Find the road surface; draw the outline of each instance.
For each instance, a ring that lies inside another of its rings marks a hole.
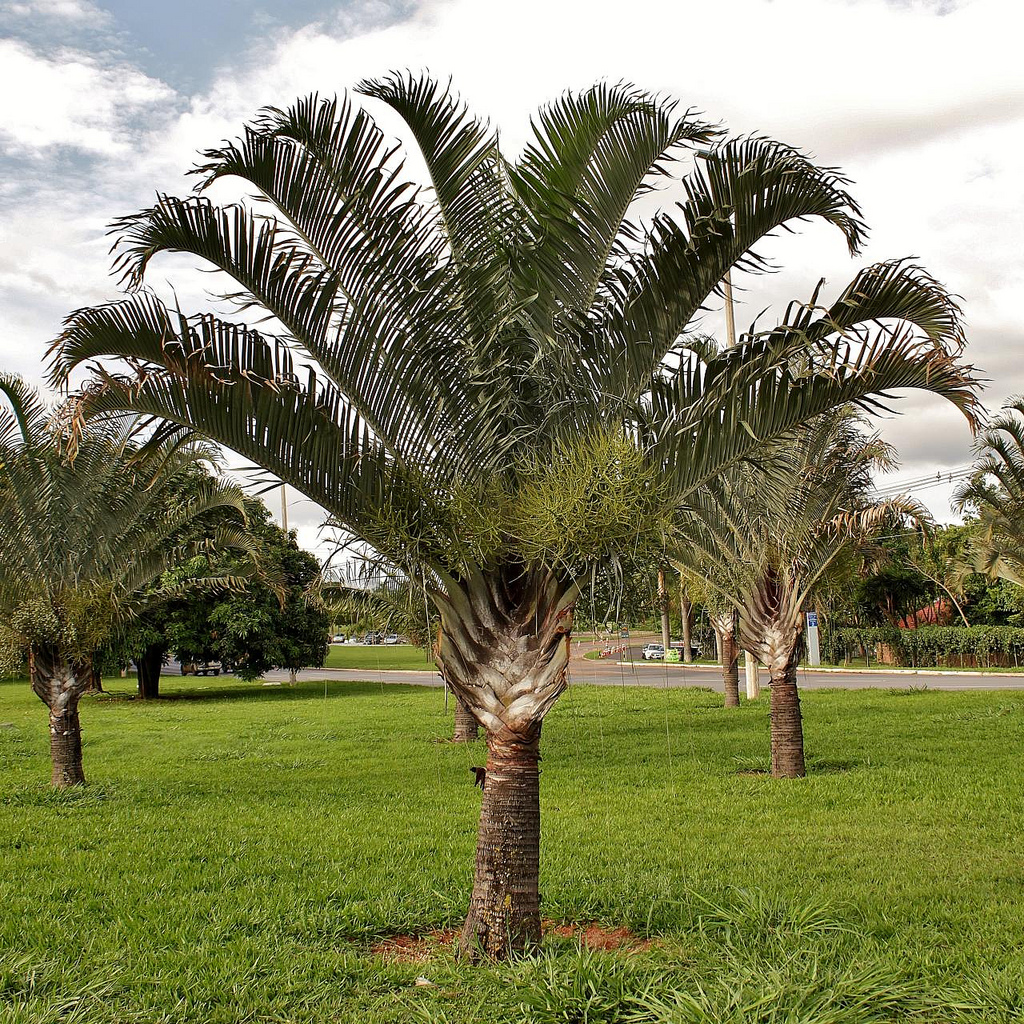
[[[797,682],[803,689],[883,689],[916,687],[938,690],[1024,690],[1024,675],[912,671],[904,670],[822,670],[800,669]],[[610,659],[597,661],[573,657],[570,663],[570,680],[576,684],[617,686],[680,687],[703,687],[722,692],[721,672],[719,666],[683,666],[641,661],[636,648],[633,663],[620,663]],[[385,671],[365,669],[322,669],[302,670],[298,675],[299,680],[373,681],[385,684],[403,684],[436,687],[443,685],[437,671]],[[285,682],[289,673],[280,671],[266,674],[267,682]],[[768,681],[767,671],[761,670],[761,685],[766,688]],[[741,671],[740,686],[743,692],[744,680]],[[176,665],[169,668],[172,673],[177,669]]]

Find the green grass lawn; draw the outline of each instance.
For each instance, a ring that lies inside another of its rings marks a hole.
[[[269,688],[219,679],[167,679],[159,703],[136,703],[123,679],[107,682],[113,693],[82,702],[87,789],[67,794],[50,791],[45,710],[22,680],[0,685],[0,1022],[27,1022],[438,1022],[812,1024],[1012,1022],[1024,1020],[1024,867],[1022,856],[1024,693],[808,692],[804,698],[811,776],[786,783],[763,775],[767,738],[764,701],[727,713],[707,690],[574,687],[553,710],[544,728],[542,886],[545,917],[625,927],[655,944],[635,954],[587,951],[571,938],[549,938],[543,956],[477,969],[459,964],[442,940],[417,962],[373,952],[381,937],[458,926],[468,899],[479,797],[469,767],[484,763],[484,747],[440,743],[451,731],[440,690],[336,682]]]
[[[437,671],[432,658],[424,649],[410,645],[378,645],[362,646],[336,645],[332,644],[329,648],[325,666],[329,668],[373,670],[421,670]]]

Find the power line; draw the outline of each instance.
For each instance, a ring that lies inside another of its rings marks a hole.
[[[966,466],[946,471],[938,471],[934,474],[929,474],[896,483],[891,483],[873,488],[876,496],[883,497],[929,489],[962,481],[970,477],[975,471],[975,466]]]

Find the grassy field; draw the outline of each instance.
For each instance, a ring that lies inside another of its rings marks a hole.
[[[325,666],[329,668],[373,670],[422,670],[436,671],[433,660],[424,649],[409,645],[380,645],[360,646],[336,645],[332,644],[329,648]]]
[[[381,940],[459,926],[469,891],[479,794],[468,768],[484,761],[484,745],[452,746],[440,691],[365,684],[301,684],[294,688],[168,678],[160,703],[135,703],[122,680],[110,680],[111,694],[83,702],[87,790],[59,795],[48,788],[45,711],[23,681],[0,685],[0,1021],[170,1024],[309,1021],[566,1024],[858,1024],[879,1021],[1007,1024],[1024,1020],[1024,869],[1021,852],[1024,693],[808,692],[804,700],[812,774],[788,783],[764,776],[767,740],[764,702],[727,713],[709,691],[573,687],[545,723],[542,789],[544,914],[553,921],[597,922],[654,942],[618,952],[592,951],[571,937],[549,936],[542,956],[475,969],[456,962],[446,934],[419,945]]]

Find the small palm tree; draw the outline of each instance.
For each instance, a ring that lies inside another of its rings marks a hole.
[[[738,614],[733,603],[721,594],[721,590],[711,582],[710,577],[718,573],[718,558],[714,563],[702,565],[698,572],[693,567],[696,563],[696,553],[691,551],[685,561],[676,559],[674,566],[679,573],[685,589],[702,604],[707,611],[718,642],[721,665],[725,707],[740,707],[738,663],[739,654]]]
[[[764,454],[768,466],[738,466],[706,485],[695,498],[695,516],[682,527],[686,538],[675,557],[694,574],[699,573],[738,614],[741,645],[768,667],[771,682],[770,697],[771,767],[775,777],[796,777],[805,775],[802,721],[796,673],[803,649],[803,614],[816,585],[854,543],[863,538],[881,521],[899,512],[921,514],[919,509],[900,499],[873,505],[865,499],[872,468],[890,463],[891,451],[876,438],[862,434],[845,409],[822,416],[787,441],[785,447]]]
[[[230,176],[246,182],[258,201],[218,206],[204,196],[169,197],[118,223],[117,265],[135,294],[122,301],[73,313],[53,350],[53,379],[61,383],[84,361],[99,360],[92,409],[132,408],[204,432],[313,498],[345,528],[426,588],[442,620],[437,660],[449,684],[487,733],[488,754],[473,893],[462,937],[463,950],[501,956],[539,943],[539,750],[542,722],[567,685],[568,645],[579,586],[593,563],[660,539],[695,489],[758,446],[839,403],[861,402],[894,387],[921,387],[945,396],[970,414],[974,384],[956,357],[961,337],[956,306],[927,273],[902,261],[865,269],[831,305],[793,305],[784,322],[725,353],[709,352],[691,328],[729,268],[763,269],[754,247],[767,235],[800,219],[820,218],[836,226],[856,252],[865,230],[842,177],[781,144],[760,138],[727,140],[673,102],[625,85],[603,85],[562,97],[539,113],[530,143],[515,162],[500,152],[497,133],[430,78],[396,74],[358,87],[399,114],[417,141],[430,177],[429,190],[408,183],[396,147],[353,101],[307,97],[286,110],[268,109],[235,141],[205,154],[199,190]],[[231,298],[265,315],[263,332],[207,312],[190,317],[141,288],[149,263],[161,252],[189,253],[233,278]],[[644,224],[633,216],[635,200],[678,177],[682,204]],[[687,150],[715,144],[687,173]]]
[[[63,787],[84,783],[78,702],[92,682],[94,656],[148,604],[171,596],[159,583],[162,574],[184,555],[178,540],[191,526],[204,521],[218,524],[209,545],[248,548],[242,527],[240,491],[208,478],[192,487],[190,499],[181,502],[177,493],[185,470],[211,455],[209,445],[182,445],[175,439],[141,448],[135,443],[138,421],[124,417],[75,432],[53,420],[35,392],[16,377],[0,377],[0,394],[7,400],[0,412],[0,663],[15,671],[28,659],[32,689],[49,708],[53,785]],[[234,586],[237,580],[203,580],[205,586]]]
[[[1000,577],[1024,586],[1024,398],[1018,397],[1006,403],[1002,414],[994,418],[978,438],[975,450],[976,473],[954,494],[954,504],[962,512],[969,512],[977,516],[976,531],[969,545],[964,572],[980,572],[992,577]]]

